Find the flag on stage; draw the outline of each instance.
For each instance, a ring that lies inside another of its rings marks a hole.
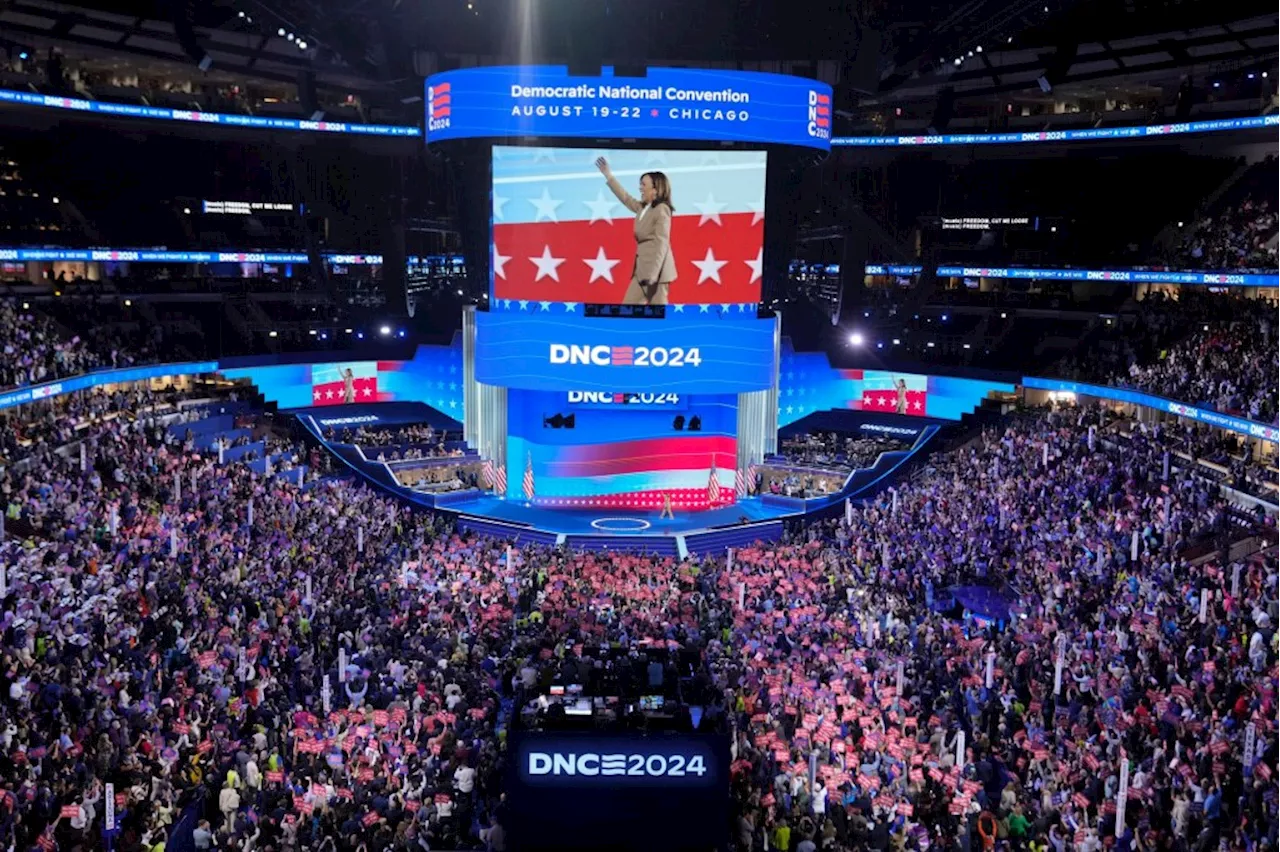
[[[708,486],[708,500],[711,505],[717,504],[720,500],[721,495],[715,462],[713,458]]]
[[[498,465],[496,469],[496,476],[495,491],[500,495],[505,495],[507,490],[507,477],[504,465]]]
[[[735,491],[738,496],[742,497],[747,495],[746,477],[742,469],[738,468],[735,472]]]
[[[523,480],[523,488],[526,499],[532,501],[535,495],[535,483],[532,465],[531,452],[527,458],[527,462]]]

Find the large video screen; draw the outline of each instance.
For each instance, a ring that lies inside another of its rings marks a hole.
[[[546,507],[659,510],[667,496],[677,511],[696,511],[730,504],[735,501],[736,435],[737,401],[734,395],[689,396],[632,392],[601,393],[574,391],[511,391],[508,396],[508,486],[511,499],[530,499],[524,487],[532,479],[532,503]]]
[[[627,305],[758,303],[761,295],[766,164],[766,152],[736,151],[618,150],[496,146],[492,162],[492,300]]]

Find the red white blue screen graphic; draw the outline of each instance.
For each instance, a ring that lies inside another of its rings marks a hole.
[[[682,397],[680,409],[638,408],[569,402],[564,392],[512,391],[508,394],[508,498],[525,500],[526,471],[532,471],[534,505],[561,508],[660,510],[665,494],[677,511],[694,511],[732,504],[735,499],[736,433],[737,404],[735,395]]]
[[[667,295],[670,304],[757,303],[761,292],[767,153],[745,151],[605,150],[495,146],[492,153],[492,299],[513,301],[621,304],[632,275],[636,255],[635,216],[614,196],[594,161],[603,155],[622,188],[638,199],[640,177],[649,172],[662,172],[670,180],[673,211],[669,248],[677,273]]]
[[[379,396],[378,383],[378,362],[372,361],[312,365],[312,405],[318,406],[384,402]]]

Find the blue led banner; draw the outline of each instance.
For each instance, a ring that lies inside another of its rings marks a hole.
[[[774,319],[718,319],[701,310],[660,320],[591,319],[539,313],[477,312],[475,380],[490,385],[533,390],[662,393],[734,394],[768,388],[772,385],[774,354]]]
[[[1125,270],[1045,269],[1004,268],[941,266],[936,269],[938,277],[983,277],[987,278],[1114,282],[1123,283],[1158,283],[1221,286],[1280,287],[1280,275],[1218,272],[1165,271],[1133,269]]]
[[[919,147],[994,144],[1013,144],[1135,139],[1163,136],[1244,130],[1280,126],[1280,117],[1269,115],[1250,117],[1140,126],[1079,129],[1075,130],[999,133],[892,136],[864,136],[838,137],[831,140],[832,146],[877,147]]]
[[[21,388],[0,394],[0,410],[77,391],[85,390],[100,386],[174,376],[195,375],[214,372],[218,365],[216,361],[203,361],[166,364],[94,372],[74,377]]]
[[[1242,434],[1272,443],[1280,443],[1280,429],[1273,425],[1268,425],[1175,401],[1134,390],[1054,379],[1031,377],[1023,377],[1022,384],[1025,388],[1058,392],[1066,392],[1139,405]]]
[[[249,128],[398,137],[421,136],[421,129],[416,126],[382,125],[344,122],[316,121],[171,109],[167,108],[96,101],[0,89],[0,104],[17,104],[120,117],[145,118],[187,122],[209,125]]]
[[[62,249],[40,248],[0,248],[0,261],[11,262],[123,262],[146,263],[273,263],[308,264],[310,259],[305,252],[251,251],[179,251],[136,249]],[[381,265],[382,255],[340,254],[324,255],[327,262],[337,265]],[[410,258],[411,263],[418,258]]]
[[[767,73],[710,69],[651,68],[643,78],[615,76],[612,67],[602,68],[602,76],[571,76],[565,66],[502,66],[460,69],[433,75],[426,80],[427,143],[466,138],[503,138],[526,137],[616,139],[620,138],[785,144],[830,149],[833,109],[831,86],[815,80]]]

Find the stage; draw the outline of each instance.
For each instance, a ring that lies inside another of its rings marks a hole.
[[[799,514],[783,508],[763,505],[759,498],[745,498],[733,505],[700,511],[676,512],[673,519],[660,519],[660,513],[621,509],[613,512],[604,509],[581,510],[532,506],[516,500],[503,500],[487,494],[467,502],[454,503],[447,508],[465,516],[476,516],[499,522],[529,526],[559,535],[656,536],[682,535],[740,524],[779,520]]]

